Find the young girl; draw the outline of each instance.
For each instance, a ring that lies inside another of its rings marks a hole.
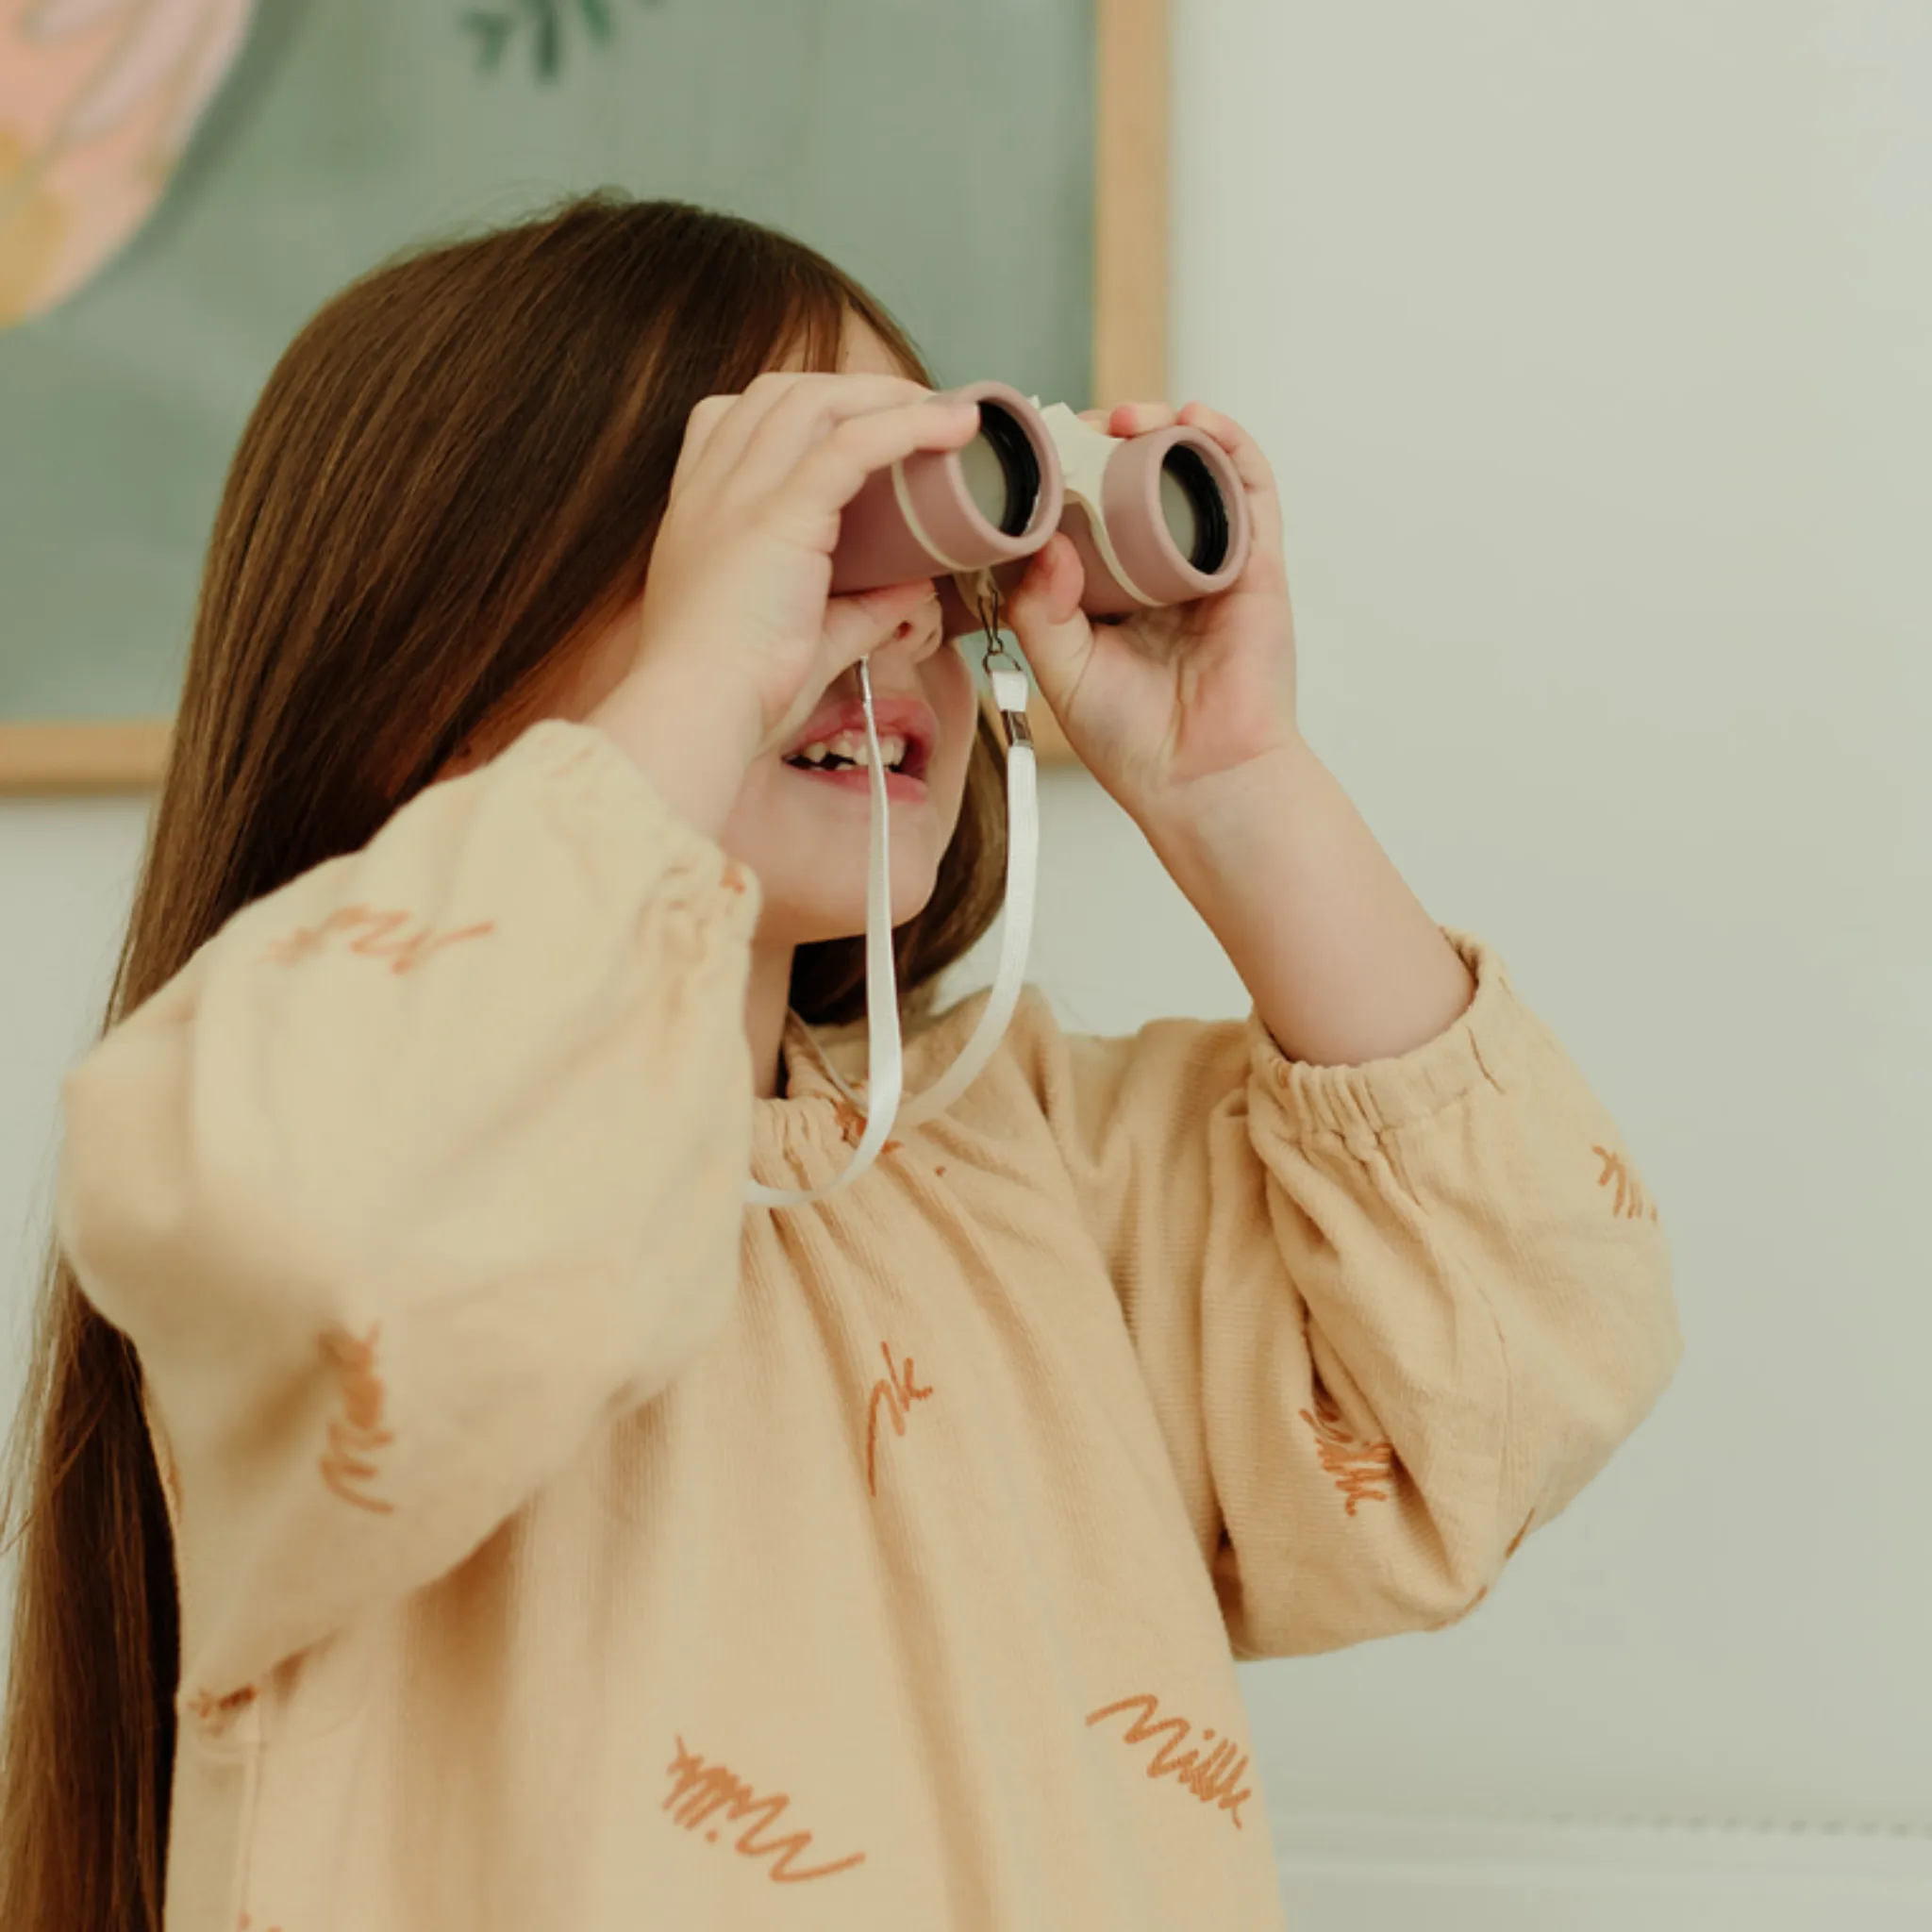
[[[860,1137],[868,779],[820,761],[863,744],[856,665],[866,658],[892,777],[892,908],[914,1095],[966,1040],[984,994],[934,1016],[933,983],[995,916],[1003,852],[999,750],[929,582],[827,599],[841,510],[874,470],[973,435],[878,303],[795,241],[686,205],[599,202],[382,269],[325,308],[287,353],[246,430],[218,517],[169,770],[104,1039],[68,1079],[53,1269],[19,1449],[27,1504],[12,1657],[0,1914],[9,1932],[639,1932],[639,1928],[1273,1928],[1283,1915],[1234,1664],[1457,1622],[1653,1406],[1680,1350],[1662,1235],[1612,1122],[1482,942],[1430,922],[1297,732],[1279,509],[1262,454],[1226,417],[1188,406],[1240,466],[1256,525],[1251,565],[1221,596],[1095,628],[1064,536],[1042,551],[1008,614],[1069,738],[1219,936],[1255,999],[1243,1022],[1158,1021],[1124,1039],[1067,1036],[1031,990],[987,1072],[847,1190],[793,1208],[745,1208],[744,1184],[822,1189]],[[1099,420],[1122,435],[1175,420],[1146,403]]]

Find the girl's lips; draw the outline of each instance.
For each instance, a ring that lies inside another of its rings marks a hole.
[[[879,737],[898,736],[906,740],[905,770],[922,777],[934,757],[939,726],[932,708],[917,695],[900,694],[879,698],[873,708]],[[866,733],[865,708],[861,701],[848,700],[825,705],[813,716],[783,756],[789,759],[815,741],[828,742],[847,730],[862,741]]]
[[[824,788],[837,788],[856,793],[861,800],[870,800],[870,774],[863,769],[814,770],[788,765],[784,769]],[[901,772],[886,773],[886,788],[889,800],[909,803],[924,802],[929,790],[924,780]]]

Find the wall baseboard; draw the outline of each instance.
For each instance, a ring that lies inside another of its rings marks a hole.
[[[1274,1819],[1272,1827],[1291,1932],[1905,1932],[1932,1928],[1932,1833],[1644,1823],[1394,1817],[1302,1812]]]

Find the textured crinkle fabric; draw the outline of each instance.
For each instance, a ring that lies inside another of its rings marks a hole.
[[[90,279],[130,239],[156,206],[196,124],[242,50],[254,0],[5,0],[0,6],[0,327],[52,308]]]
[[[1160,1020],[1119,1039],[1067,1034],[1030,989],[999,1056],[946,1115],[907,1130],[851,1190],[798,1209],[745,1208],[742,1178],[809,1187],[836,1174],[860,1132],[864,1027],[786,1035],[781,1097],[756,1099],[741,1014],[760,889],[591,727],[546,721],[484,770],[428,789],[373,840],[245,908],[69,1074],[56,1224],[88,1296],[135,1341],[175,1530],[183,1641],[167,1908],[168,1932],[636,1932],[636,1927],[1279,1929],[1283,1907],[1235,1664],[1453,1624],[1483,1601],[1529,1531],[1561,1510],[1656,1403],[1681,1351],[1660,1216],[1614,1123],[1481,941],[1450,933],[1478,982],[1467,1013],[1412,1054],[1356,1068],[1290,1063],[1257,1020]],[[908,1089],[929,1082],[970,1032],[976,998],[909,1039]]]

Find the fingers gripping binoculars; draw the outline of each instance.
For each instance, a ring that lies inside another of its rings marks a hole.
[[[1057,529],[1064,529],[1080,557],[1086,577],[1081,608],[1092,619],[1202,598],[1231,586],[1246,565],[1252,535],[1245,492],[1229,455],[1203,430],[1179,425],[1128,438],[1110,437],[1060,403],[1045,407],[1001,382],[986,380],[936,393],[938,403],[973,402],[979,408],[979,432],[959,450],[918,452],[874,473],[845,508],[833,558],[832,594],[842,594],[927,576],[938,578],[947,638],[981,628],[979,597],[989,575],[999,593],[1009,592]]]
[[[870,1074],[865,1098],[844,1090],[868,1124],[846,1168],[815,1188],[780,1188],[746,1179],[746,1203],[774,1209],[799,1207],[852,1185],[875,1160],[895,1123],[910,1126],[941,1111],[970,1085],[996,1050],[1022,991],[1035,901],[1039,832],[1035,759],[1025,721],[1026,681],[992,633],[1001,603],[1057,529],[1067,531],[1086,571],[1081,608],[1097,620],[1204,597],[1231,586],[1247,564],[1252,530],[1244,489],[1228,455],[1202,431],[1181,425],[1130,438],[1111,438],[1059,403],[1046,408],[1001,382],[984,381],[939,394],[937,401],[973,401],[979,408],[979,432],[959,450],[919,452],[874,474],[844,509],[834,555],[831,591],[839,595],[922,578],[938,578],[946,638],[988,631],[988,670],[1007,740],[1008,839],[1004,928],[997,972],[973,1035],[942,1074],[916,1096],[907,1098],[891,919],[889,807],[867,662],[858,664],[869,746],[872,809],[866,944]]]

